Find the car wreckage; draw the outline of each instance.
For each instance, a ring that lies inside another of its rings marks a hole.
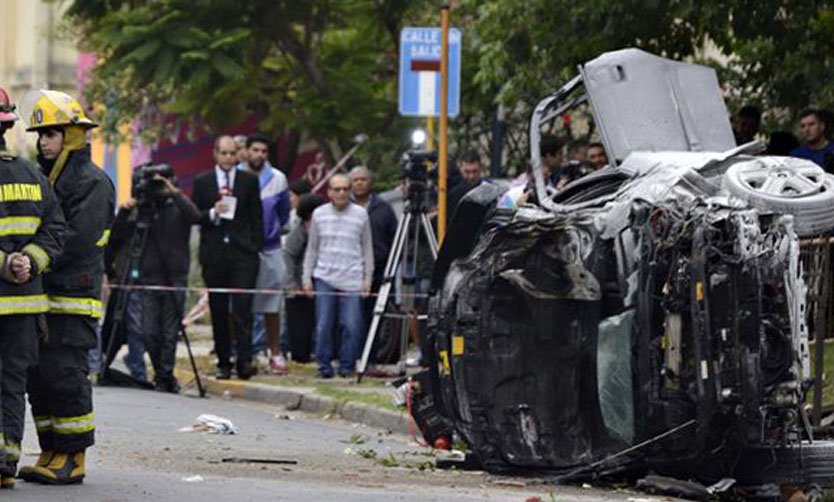
[[[828,442],[815,441],[803,402],[811,379],[807,321],[807,290],[801,271],[799,237],[826,234],[834,225],[834,178],[808,160],[761,156],[761,142],[736,146],[715,72],[711,68],[664,59],[634,48],[604,54],[580,67],[578,76],[536,106],[530,125],[531,160],[538,202],[513,209],[496,208],[497,188],[486,183],[464,198],[452,222],[434,270],[428,330],[431,355],[429,394],[443,422],[463,438],[481,466],[491,471],[542,469],[572,478],[643,469],[707,482],[732,477],[740,483],[805,482],[834,486],[834,447]],[[541,125],[581,104],[589,105],[612,164],[553,193],[544,182],[539,151]]]

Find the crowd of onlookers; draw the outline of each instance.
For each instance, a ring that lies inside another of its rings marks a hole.
[[[374,191],[374,173],[363,164],[329,176],[326,195],[312,193],[313,187],[305,178],[289,184],[286,175],[268,162],[269,138],[257,134],[247,137],[219,136],[214,145],[215,166],[195,180],[192,200],[181,193],[174,180],[164,180],[143,207],[135,198],[122,206],[113,231],[112,248],[124,246],[133,231],[137,212],[151,206],[156,219],[145,250],[139,283],[187,287],[189,263],[188,235],[191,225],[200,225],[200,263],[205,284],[213,289],[208,298],[219,378],[230,378],[234,370],[239,378],[247,379],[259,369],[275,374],[286,374],[288,357],[305,363],[315,356],[320,378],[351,375],[362,349],[399,220],[391,206]],[[145,379],[144,352],[147,348],[154,366],[157,388],[177,392],[179,386],[173,376],[174,355],[185,295],[181,292],[135,292],[130,293],[127,311],[129,353],[125,360],[134,378]],[[545,135],[540,142],[543,178],[550,193],[561,190],[570,183],[611,163],[603,144],[580,139],[569,143],[556,135]],[[807,158],[834,174],[834,145],[829,141],[830,115],[822,110],[810,109],[801,112],[798,125],[803,143],[788,131],[771,132],[766,153]],[[481,184],[495,182],[484,177],[484,167],[476,151],[462,151],[449,177],[447,215],[451,218],[464,195]],[[508,209],[537,201],[532,173],[529,169],[513,179],[497,204]],[[738,145],[760,138],[761,112],[753,106],[743,106],[731,120]],[[256,294],[228,293],[228,289],[259,289]],[[435,214],[432,192],[428,193],[428,213]],[[339,360],[335,372],[331,361]]]

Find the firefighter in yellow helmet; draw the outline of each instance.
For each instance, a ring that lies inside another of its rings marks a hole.
[[[23,108],[31,108],[28,131],[38,132],[38,162],[56,194],[67,223],[64,253],[52,263],[45,277],[45,288],[49,303],[46,319],[46,336],[39,344],[39,363],[30,369],[27,389],[42,453],[35,465],[22,468],[19,476],[25,480],[49,484],[73,484],[82,482],[85,474],[85,450],[94,444],[94,424],[92,394],[87,358],[88,350],[96,345],[96,327],[102,312],[100,296],[104,268],[103,253],[114,214],[115,190],[108,176],[92,162],[86,139],[87,130],[97,125],[88,119],[79,103],[68,95],[54,91],[33,91],[23,98]]]
[[[0,489],[13,487],[24,427],[27,368],[37,362],[37,324],[40,314],[48,310],[48,302],[43,290],[42,276],[47,267],[58,257],[62,248],[65,222],[56,198],[46,179],[36,167],[6,150],[3,134],[14,125],[17,118],[7,92],[0,86],[0,403],[2,410],[0,417]]]

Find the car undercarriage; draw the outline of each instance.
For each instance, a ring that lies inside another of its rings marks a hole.
[[[815,440],[804,404],[810,378],[807,290],[800,262],[799,236],[823,234],[834,226],[831,177],[809,162],[754,155],[759,145],[734,145],[718,88],[688,93],[680,81],[717,82],[709,69],[673,62],[632,49],[606,54],[580,68],[580,76],[538,106],[531,124],[531,152],[539,202],[511,209],[495,208],[496,188],[484,184],[465,196],[449,228],[456,242],[442,246],[433,276],[429,323],[431,390],[437,409],[487,470],[548,471],[563,479],[648,470],[665,475],[711,483],[731,477],[740,483],[789,482],[834,486],[834,469],[815,469],[803,462],[822,451],[829,464],[829,442]],[[537,147],[541,123],[583,100],[590,101],[613,164],[555,192],[545,186]],[[653,77],[670,81],[682,134],[667,131],[653,135],[648,128],[668,123],[666,107],[617,123],[624,114],[614,101],[620,91],[599,83],[598,75],[609,75],[616,85],[638,73],[635,85],[644,86],[645,69],[665,68]],[[583,83],[586,93],[575,99],[569,95]],[[685,111],[705,102],[710,104],[692,115]]]

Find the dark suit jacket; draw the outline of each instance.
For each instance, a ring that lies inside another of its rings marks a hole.
[[[221,219],[218,226],[210,220],[209,213],[218,199],[219,189],[214,168],[195,179],[193,186],[193,201],[201,212],[200,226],[201,230],[199,257],[202,266],[213,265],[223,259],[224,237],[229,236],[229,245],[244,257],[258,259],[258,254],[264,244],[263,216],[259,182],[257,176],[244,171],[236,170],[232,195],[238,199],[234,220]]]

